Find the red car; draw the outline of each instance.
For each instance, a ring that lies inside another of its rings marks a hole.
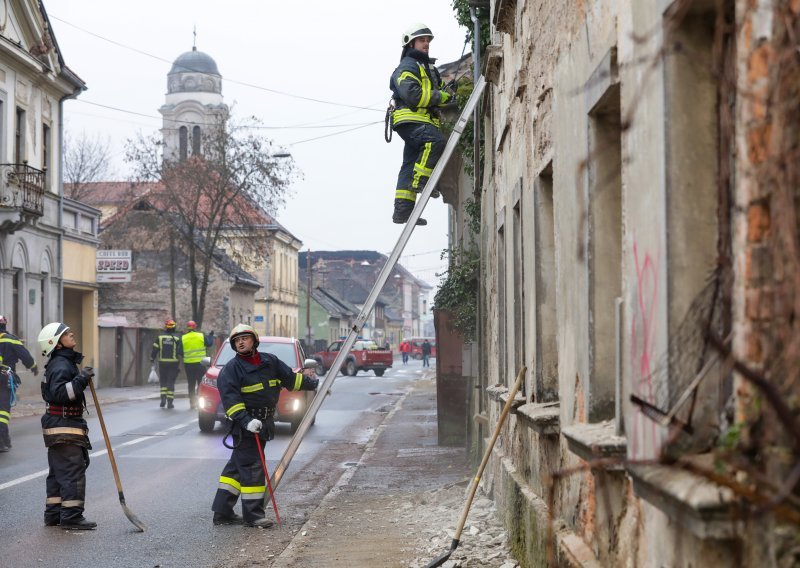
[[[217,421],[225,423],[227,419],[216,383],[220,370],[235,354],[229,342],[225,341],[219,349],[213,360],[205,359],[210,365],[202,379],[198,392],[198,422],[200,430],[204,432],[212,432]],[[265,353],[272,353],[297,372],[304,367],[317,364],[314,360],[306,360],[300,341],[294,338],[268,336],[260,336],[258,350]],[[275,421],[291,423],[291,433],[296,431],[315,394],[313,391],[291,391],[281,389],[275,416]]]
[[[413,359],[420,360],[422,359],[422,344],[426,338],[424,337],[415,337],[408,340],[411,345],[411,349],[410,354]],[[431,346],[431,353],[429,357],[436,358],[437,354],[436,342],[436,338],[427,338]]]

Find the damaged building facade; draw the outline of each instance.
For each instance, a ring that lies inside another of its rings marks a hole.
[[[791,1],[695,0],[604,1],[494,0],[484,3],[491,34],[480,65],[488,83],[481,110],[485,155],[480,193],[481,230],[476,242],[481,254],[476,383],[468,414],[472,440],[489,437],[520,367],[528,370],[484,479],[503,517],[513,551],[524,566],[794,566],[799,514],[795,489],[800,458],[797,418],[798,336],[794,312],[800,290],[798,254],[798,55],[795,43],[800,26],[800,3]]]

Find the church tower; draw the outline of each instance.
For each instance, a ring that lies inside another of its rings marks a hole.
[[[221,126],[228,115],[229,108],[223,101],[221,90],[222,78],[218,70],[216,62],[208,55],[198,50],[193,46],[192,50],[181,54],[174,62],[168,76],[168,90],[165,103],[159,110],[163,117],[162,133],[164,144],[164,160],[184,160],[189,156],[203,153],[203,137],[209,135],[210,129]]]

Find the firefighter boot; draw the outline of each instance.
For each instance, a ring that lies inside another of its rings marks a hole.
[[[160,407],[163,408],[166,406],[166,395],[162,394],[161,397]]]
[[[167,409],[174,409],[174,399],[172,398],[168,398],[167,403]]]
[[[407,222],[414,208],[415,202],[405,199],[395,199],[394,206],[394,211],[392,219],[395,224],[403,224]],[[427,221],[423,218],[419,218],[416,223],[416,225],[421,226],[426,225]]]
[[[60,527],[65,530],[93,530],[97,527],[96,523],[88,520],[81,516],[81,517],[75,519],[65,520],[60,521]]]
[[[245,522],[246,526],[258,528],[269,528],[273,526],[274,522],[265,518],[261,518],[250,522]]]
[[[233,513],[230,515],[225,515],[221,513],[214,512],[213,519],[213,525],[226,525],[243,524],[243,516]]]

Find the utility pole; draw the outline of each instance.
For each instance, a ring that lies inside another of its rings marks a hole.
[[[311,350],[311,336],[310,315],[311,293],[311,284],[312,280],[311,271],[311,256],[310,249],[307,252],[306,270],[307,274],[307,290],[306,313],[306,324],[307,344],[307,348]]]

